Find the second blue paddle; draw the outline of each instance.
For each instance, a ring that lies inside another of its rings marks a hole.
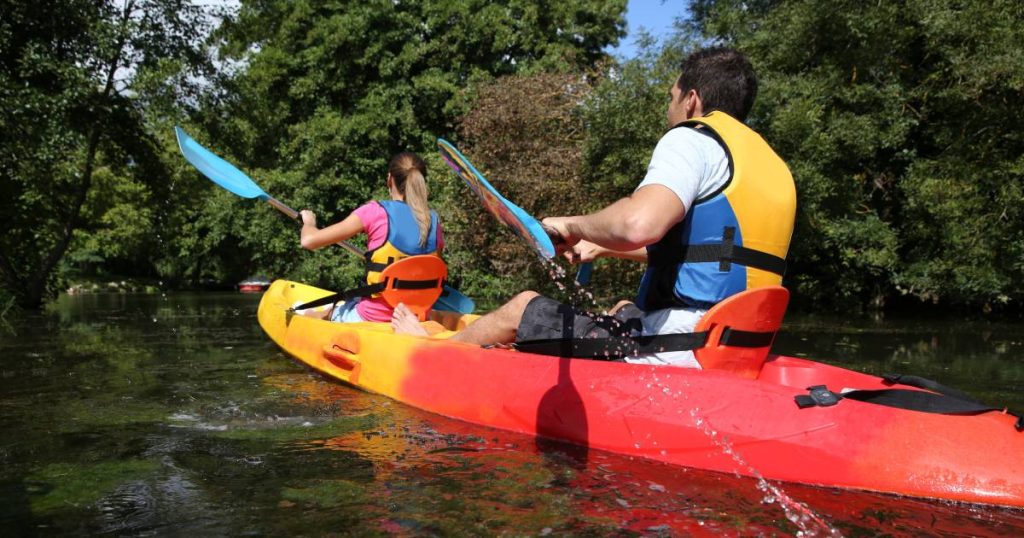
[[[555,248],[550,235],[543,225],[523,209],[503,197],[484,177],[455,146],[443,139],[438,139],[438,148],[442,157],[452,170],[461,177],[479,198],[484,207],[496,218],[529,244],[542,259],[552,259],[555,254]],[[592,265],[588,263],[581,266],[576,279],[581,284],[586,284],[589,280]]]

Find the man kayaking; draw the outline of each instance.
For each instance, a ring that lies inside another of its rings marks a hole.
[[[695,51],[682,62],[680,75],[671,88],[667,117],[669,129],[655,147],[645,177],[631,195],[589,215],[547,218],[542,222],[561,238],[560,251],[575,264],[603,257],[619,257],[648,263],[634,303],[622,301],[607,315],[589,314],[527,290],[457,334],[451,339],[480,345],[554,339],[595,339],[689,333],[707,309],[726,298],[747,289],[781,284],[795,217],[795,189],[789,169],[760,136],[743,124],[753,104],[758,86],[751,64],[741,53],[730,48],[716,47]],[[667,351],[623,358],[612,348],[608,356],[629,362],[700,367],[691,351]],[[422,335],[426,333],[407,309],[398,306],[391,323],[397,333]]]

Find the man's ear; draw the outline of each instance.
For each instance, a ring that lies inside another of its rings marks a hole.
[[[686,93],[684,97],[686,104],[685,110],[688,118],[700,117],[703,116],[703,108],[702,101],[699,95],[694,89],[690,89]]]

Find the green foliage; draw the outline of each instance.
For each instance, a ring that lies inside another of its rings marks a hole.
[[[481,0],[401,2],[375,1],[326,3],[307,1],[243,2],[237,16],[227,20],[218,32],[224,61],[238,67],[217,80],[217,87],[196,119],[199,141],[248,172],[268,193],[292,206],[315,210],[321,225],[335,222],[368,200],[385,196],[386,164],[391,155],[403,150],[415,150],[430,160],[428,183],[435,194],[432,203],[446,219],[470,202],[462,191],[445,201],[441,198],[455,179],[434,155],[437,136],[451,137],[457,117],[467,112],[472,95],[465,89],[503,75],[522,72],[579,71],[605,57],[602,49],[622,35],[624,0],[593,2],[485,1]],[[295,226],[267,208],[247,201],[230,201],[222,197],[200,209],[174,240],[182,256],[217,268],[196,272],[220,277],[257,271],[309,281],[336,288],[349,287],[362,272],[359,260],[336,248],[314,253],[300,251]],[[458,245],[472,241],[460,234],[458,224],[445,222],[455,283],[478,265],[458,266],[456,260],[471,259]],[[471,289],[494,290],[481,274],[474,275]],[[214,197],[211,186],[203,197]]]
[[[581,163],[585,134],[580,105],[592,90],[585,77],[577,74],[538,73],[508,76],[475,86],[471,110],[460,119],[460,138],[465,141],[460,149],[502,194],[535,216],[572,214],[585,204],[587,193],[582,188]],[[463,277],[465,288],[483,300],[500,302],[525,289],[554,292],[551,279],[531,248],[502,225],[478,203],[476,195],[442,164],[442,180],[454,186],[444,189],[439,197],[445,207],[444,224],[450,238],[448,259]]]
[[[4,135],[0,148],[0,225],[6,232],[0,238],[0,279],[24,307],[36,307],[59,287],[57,267],[73,242],[76,253],[70,262],[82,265],[118,259],[131,266],[148,255],[149,238],[144,230],[155,227],[149,198],[162,191],[163,170],[156,157],[158,152],[146,128],[146,111],[159,112],[179,96],[167,87],[188,87],[184,80],[206,61],[194,45],[204,27],[201,9],[179,0],[130,0],[126,2],[62,1],[48,4],[45,9],[28,2],[4,2],[0,34],[0,125]]]
[[[1022,160],[1024,137],[1017,123],[1017,104],[1024,89],[1024,38],[1018,30],[1024,23],[1024,5],[1004,0],[953,3],[919,0],[895,3],[825,2],[817,0],[748,2],[703,0],[694,3],[695,25],[704,35],[725,40],[748,53],[760,75],[762,91],[754,111],[754,123],[791,165],[798,184],[800,215],[793,248],[791,277],[799,299],[837,306],[882,305],[896,297],[988,307],[1022,299]]]
[[[122,3],[62,0],[44,10],[23,1],[0,0],[0,227],[0,303],[35,307],[72,276],[114,274],[162,280],[172,287],[207,281],[233,282],[258,272],[339,288],[349,287],[363,272],[359,260],[338,249],[300,251],[296,226],[263,204],[239,199],[200,177],[178,154],[171,127],[176,123],[257,180],[266,191],[294,207],[313,209],[322,224],[333,223],[369,199],[384,197],[387,159],[400,150],[415,150],[428,159],[432,202],[445,223],[453,283],[488,306],[525,287],[551,291],[549,279],[526,248],[493,223],[433,151],[437,136],[454,140],[505,194],[537,216],[589,212],[633,191],[663,130],[667,92],[683,55],[699,44],[723,41],[749,54],[762,87],[750,122],[790,164],[798,185],[799,209],[787,280],[797,302],[842,309],[930,303],[1011,310],[1024,298],[1024,132],[1016,126],[1024,76],[1024,7],[1011,0],[944,2],[929,0],[864,4],[847,0],[694,0],[691,23],[661,48],[648,38],[638,59],[612,64],[602,50],[623,35],[625,1],[455,0],[333,2],[271,0],[245,1],[223,20],[205,44],[211,12],[181,0],[136,0]],[[594,278],[601,301],[630,296],[641,268],[635,263],[601,260]],[[219,70],[213,71],[206,47],[217,50]]]

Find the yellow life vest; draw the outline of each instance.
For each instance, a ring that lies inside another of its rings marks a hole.
[[[783,161],[756,132],[727,114],[718,111],[681,123],[673,128],[691,128],[714,138],[724,149],[730,163],[731,177],[720,191],[695,201],[683,219],[655,244],[648,246],[648,268],[642,280],[636,303],[642,310],[650,310],[682,306],[707,308],[732,295],[748,289],[781,284],[795,220],[796,192],[791,173]]]
[[[431,209],[431,222],[426,244],[419,246],[419,227],[410,207],[404,202],[392,200],[378,202],[385,210],[388,220],[387,239],[382,245],[366,253],[366,283],[372,285],[382,282],[382,273],[386,267],[398,260],[411,256],[422,255],[439,256],[438,215]],[[381,297],[378,292],[371,297]]]

